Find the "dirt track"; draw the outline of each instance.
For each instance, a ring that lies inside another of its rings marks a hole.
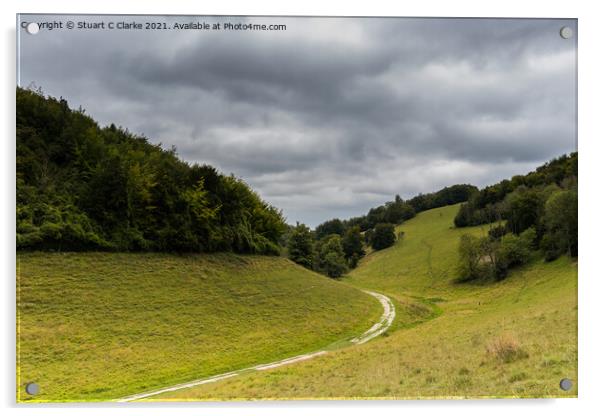
[[[319,356],[327,354],[327,350],[323,350],[288,358],[270,363],[263,364],[213,376],[208,378],[201,379],[168,387],[153,391],[128,396],[117,400],[117,402],[130,402],[154,396],[165,393],[210,383],[233,377],[243,373],[254,371],[263,371],[306,360]],[[391,300],[386,296],[376,292],[368,291],[363,291],[376,298],[380,302],[383,307],[383,314],[378,322],[361,335],[350,340],[350,342],[357,345],[362,344],[384,333],[391,325],[395,317],[395,308]]]

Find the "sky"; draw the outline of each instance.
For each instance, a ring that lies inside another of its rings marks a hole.
[[[113,123],[169,148],[176,146],[179,157],[191,163],[209,164],[245,180],[263,199],[282,210],[289,224],[298,221],[313,226],[334,217],[345,218],[364,214],[371,208],[393,199],[396,193],[405,199],[458,183],[470,183],[481,187],[515,175],[527,173],[551,158],[576,150],[576,79],[577,29],[575,20],[530,19],[322,18],[202,17],[21,15],[21,22],[62,22],[63,28],[43,29],[36,35],[18,31],[18,83],[24,87],[36,84],[48,95],[66,98],[72,108],[81,107],[103,126]],[[165,23],[167,27],[192,22],[221,23],[221,30],[159,30],[107,29],[108,22]],[[286,30],[273,31],[223,30],[223,23],[286,24]],[[105,23],[105,29],[67,29],[67,22]],[[573,29],[573,37],[565,40],[558,34],[565,25]]]

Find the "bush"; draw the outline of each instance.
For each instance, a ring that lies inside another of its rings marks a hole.
[[[524,264],[530,259],[533,246],[536,236],[535,228],[530,228],[523,232],[519,237],[512,234],[508,234],[502,238],[498,256],[499,264],[505,269]]]
[[[90,219],[73,205],[62,201],[55,203],[59,206],[45,203],[26,204],[18,207],[17,224],[17,249],[25,249],[34,250],[47,249],[79,251],[92,249],[97,250],[113,249],[113,246],[102,237]]]
[[[376,250],[380,250],[392,246],[395,242],[396,239],[395,234],[395,230],[393,224],[384,223],[380,223],[375,226],[374,235],[372,239],[372,247]]]
[[[528,353],[521,348],[517,339],[513,335],[505,334],[489,342],[487,349],[487,353],[503,363],[509,363],[524,358],[528,357]]]

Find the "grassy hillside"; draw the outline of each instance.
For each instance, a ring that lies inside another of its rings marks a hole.
[[[332,342],[361,334],[381,316],[382,308],[373,298],[356,289],[306,270],[282,258],[225,254],[178,256],[165,254],[65,253],[17,253],[18,285],[19,401],[31,401],[32,397],[22,393],[24,384],[31,381],[39,383],[42,392],[32,398],[39,401],[106,400],[291,356],[321,348]]]
[[[536,259],[528,265],[511,272],[507,280],[490,284],[454,284],[458,237],[463,233],[485,234],[486,228],[453,229],[453,219],[459,207],[455,205],[423,212],[397,229],[405,234],[393,247],[367,256],[347,280],[354,285],[379,291],[392,297],[402,309],[396,330],[369,343],[341,350],[309,361],[262,373],[254,373],[211,384],[158,396],[155,400],[235,399],[248,398],[397,398],[455,397],[575,397],[577,393],[577,263],[565,257],[549,263]],[[568,393],[559,389],[559,380],[566,377],[573,380],[575,386]]]

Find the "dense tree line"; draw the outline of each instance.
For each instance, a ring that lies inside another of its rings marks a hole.
[[[420,194],[408,200],[407,203],[413,207],[416,213],[436,208],[468,201],[472,195],[478,192],[478,188],[475,186],[467,184],[459,184],[446,187],[436,192],[425,194]]]
[[[377,224],[384,223],[398,225],[407,220],[412,218],[418,213],[435,208],[468,201],[473,194],[478,193],[478,188],[472,185],[464,184],[457,184],[432,193],[420,194],[410,199],[404,201],[399,195],[395,196],[394,200],[377,207],[370,209],[366,215],[343,220],[337,218],[326,221],[316,227],[316,235],[318,239],[330,234],[337,234],[342,236],[347,229],[351,227],[358,226],[362,232],[374,229]]]
[[[65,100],[46,97],[41,92],[18,88],[16,93],[17,167],[17,249],[174,251],[183,252],[230,251],[249,253],[278,254],[278,241],[286,227],[281,212],[265,202],[241,180],[233,176],[225,176],[210,166],[185,163],[177,157],[175,149],[165,150],[159,145],[149,144],[148,139],[112,125],[102,128],[82,110],[73,111]]]
[[[462,236],[460,243],[460,280],[469,280],[485,278],[503,279],[509,269],[525,263],[539,252],[543,254],[545,260],[551,261],[564,254],[575,258],[578,254],[578,198],[577,175],[577,152],[553,160],[525,176],[514,176],[511,181],[503,181],[495,185],[485,188],[463,205],[455,219],[456,226],[473,225],[497,221],[490,228],[488,236],[478,238],[468,235]]]
[[[341,276],[351,268],[356,267],[359,259],[365,255],[364,240],[359,227],[355,226],[347,229],[342,236],[337,233],[333,233],[317,238],[317,233],[311,231],[305,224],[298,224],[292,230],[287,240],[288,255],[291,260],[305,267],[335,278]]]
[[[505,278],[510,268],[524,264],[531,259],[535,245],[535,230],[531,228],[517,236],[513,234],[506,234],[498,238],[491,235],[480,238],[469,234],[462,235],[459,244],[459,276],[458,281],[462,282],[479,279],[488,279],[501,280]]]
[[[463,204],[454,221],[457,227],[462,227],[490,223],[505,218],[509,212],[507,197],[512,193],[520,189],[540,190],[548,186],[555,186],[563,188],[569,187],[571,182],[575,182],[578,174],[578,156],[576,152],[569,155],[564,155],[558,158],[554,159],[526,175],[517,175],[508,180],[503,180],[496,184],[486,187],[479,191],[472,194],[465,204]],[[514,201],[514,204],[522,203],[529,204],[535,204],[534,191],[529,195],[525,195],[525,198],[529,198],[530,202],[526,200]]]
[[[290,231],[286,242],[291,260],[306,267],[336,278],[343,274],[350,268],[355,268],[360,260],[366,253],[365,248],[370,246],[375,250],[381,250],[393,245],[397,238],[395,234],[395,226],[413,217],[419,212],[451,204],[467,201],[473,193],[478,192],[477,188],[471,185],[461,184],[444,188],[436,192],[416,196],[409,200],[405,201],[397,194],[394,199],[380,206],[370,209],[366,215],[345,220],[337,218],[328,220],[318,225],[313,232],[305,225],[299,224]]]
[[[454,221],[457,227],[497,222],[504,224],[504,231],[518,235],[532,227],[535,232],[535,249],[543,249],[546,259],[551,260],[565,253],[574,257],[578,254],[577,240],[578,180],[577,164],[578,158],[577,152],[553,160],[524,176],[520,175],[485,188],[476,194],[466,203],[462,205]]]

